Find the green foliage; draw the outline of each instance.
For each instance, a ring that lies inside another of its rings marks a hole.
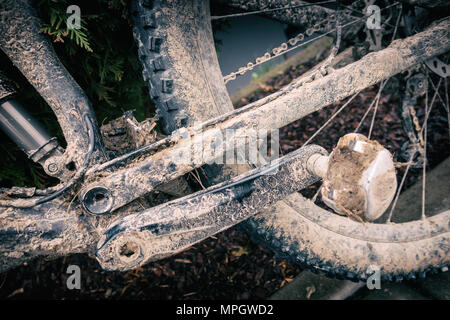
[[[80,85],[85,91],[93,103],[100,123],[105,119],[110,120],[121,115],[125,110],[134,109],[136,116],[140,121],[149,116],[150,104],[147,88],[142,79],[141,66],[138,60],[136,48],[132,37],[131,22],[129,15],[128,2],[123,0],[112,0],[73,1],[61,0],[56,3],[51,0],[41,0],[39,7],[43,18],[46,23],[42,31],[47,33],[53,38],[58,55]],[[65,23],[68,16],[66,12],[68,5],[78,5],[81,10],[81,29],[74,31],[73,36]]]
[[[132,34],[131,20],[129,16],[129,2],[124,0],[92,0],[88,1],[72,0],[40,0],[36,2],[43,22],[42,32],[49,36],[61,61],[85,92],[92,103],[99,125],[122,115],[125,110],[133,110],[137,119],[141,121],[153,115],[154,107],[149,98],[147,87],[142,78],[141,68]],[[32,186],[41,187],[50,183],[51,179],[42,177],[42,170],[36,165],[27,160],[25,155],[8,139],[1,133],[1,148],[8,151],[5,157],[0,158],[0,185]],[[44,126],[51,134],[57,136],[62,143],[63,137],[58,124],[51,110],[36,92],[14,68],[9,67],[8,74],[20,86],[20,101]],[[66,22],[69,15],[66,11],[69,5],[78,5],[81,10],[81,28],[71,30],[67,28]],[[0,54],[1,65],[8,65],[7,59]]]
[[[72,41],[75,41],[76,44],[82,48],[86,49],[88,52],[92,52],[92,48],[90,46],[88,38],[87,29],[85,26],[87,18],[93,18],[96,16],[83,16],[83,20],[81,20],[81,24],[80,29],[69,29],[66,22],[70,16],[66,12],[67,6],[65,0],[55,4],[54,1],[48,1],[42,0],[38,5],[42,7],[49,4],[49,2],[53,2],[52,6],[48,6],[49,23],[44,24],[40,31],[53,37],[55,42],[64,42],[64,38],[67,37]]]

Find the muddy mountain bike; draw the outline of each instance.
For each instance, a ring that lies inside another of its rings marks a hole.
[[[380,269],[382,280],[400,280],[448,270],[449,257],[449,163],[445,160],[436,168],[427,173],[427,125],[435,109],[444,107],[443,143],[448,143],[449,110],[447,86],[450,20],[447,1],[361,1],[353,2],[217,1],[230,9],[223,15],[211,15],[209,1],[132,1],[130,10],[134,23],[133,32],[149,93],[156,106],[160,123],[167,137],[114,157],[107,153],[90,102],[59,60],[47,38],[39,32],[41,23],[31,2],[3,0],[0,4],[0,46],[2,50],[51,107],[63,132],[67,145],[64,149],[14,98],[17,92],[4,74],[0,79],[1,127],[26,153],[32,161],[39,163],[48,175],[59,179],[59,184],[46,189],[30,187],[3,188],[0,198],[0,271],[8,270],[38,256],[54,257],[85,252],[96,258],[104,269],[124,271],[175,254],[212,235],[240,223],[256,241],[305,268],[339,278],[363,280],[370,276],[374,265]],[[298,149],[281,157],[269,157],[258,166],[247,160],[239,164],[222,160],[234,149],[233,160],[251,144],[261,142],[251,134],[259,130],[271,131],[265,142],[276,139],[276,130],[323,108],[349,98],[319,130],[321,131],[366,88],[378,84],[378,94],[359,108],[365,110],[363,119],[354,119],[361,124],[373,112],[367,135],[359,133],[360,125],[334,143],[332,151],[311,143],[318,131]],[[222,75],[214,46],[211,21],[246,14],[260,14],[298,26],[301,32],[267,53],[228,75]],[[226,83],[265,62],[326,36],[333,37],[333,43],[326,58],[316,66],[275,93],[235,110],[226,89]],[[390,80],[401,84],[399,109],[407,139],[399,150],[391,151],[370,137],[374,126],[389,126],[384,120],[375,121],[376,111]],[[142,207],[136,200],[167,184],[181,185],[184,174],[201,167],[209,182],[205,188],[153,207]],[[401,204],[400,192],[411,168],[423,170],[422,180],[410,198],[423,200]],[[146,129],[125,114],[125,121],[135,137],[146,135]],[[379,26],[369,28],[366,15],[369,6],[379,14]],[[310,199],[298,192],[319,181],[320,187]],[[404,210],[418,213],[406,217],[395,213],[402,204]],[[397,180],[396,169],[401,168],[405,173]],[[424,187],[437,184],[431,193]]]

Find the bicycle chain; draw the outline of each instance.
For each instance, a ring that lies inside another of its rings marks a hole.
[[[237,76],[242,76],[247,72],[254,69],[254,67],[271,60],[287,52],[307,44],[307,42],[297,45],[297,43],[304,40],[306,35],[308,38],[317,32],[324,34],[329,32],[338,21],[336,14],[331,14],[328,18],[320,21],[307,28],[305,32],[301,32],[295,36],[282,43],[278,46],[267,52],[253,61],[249,61],[246,65],[231,73],[223,77],[225,84],[237,78]],[[352,9],[345,7],[337,13],[350,17]],[[351,4],[351,7],[355,7],[358,1]],[[311,20],[307,21],[311,23]],[[327,67],[323,66],[321,67],[325,68]]]
[[[403,127],[409,141],[406,141],[401,148],[400,156],[413,168],[420,168],[423,166],[423,162],[425,151],[424,149],[425,145],[422,133],[422,128],[419,122],[419,120],[414,107],[418,99],[426,93],[427,89],[427,85],[426,76],[422,73],[416,73],[407,80],[405,93],[402,99],[402,108],[401,114]]]
[[[298,33],[295,37],[291,38],[285,42],[281,43],[280,46],[274,48],[263,55],[255,59],[254,62],[250,61],[243,67],[241,67],[236,71],[224,76],[224,80],[225,84],[231,81],[236,79],[238,75],[244,75],[248,71],[253,70],[255,66],[259,65],[275,58],[286,52],[288,49],[292,49],[296,48],[297,43],[304,40],[305,36],[310,36],[316,32],[325,32],[330,30],[324,26],[322,22],[326,20],[322,20],[321,22],[316,24],[312,27],[308,28],[304,33]]]
[[[421,129],[422,129],[419,123],[418,117],[417,117],[414,106],[410,106],[409,108],[411,116],[415,127],[416,133],[418,136],[419,141],[421,146],[423,147],[424,145],[423,136],[421,133]]]

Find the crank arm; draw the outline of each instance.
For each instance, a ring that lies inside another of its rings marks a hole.
[[[311,145],[299,149],[269,164],[250,171],[227,182],[209,188],[185,197],[127,216],[115,222],[105,231],[98,244],[96,254],[98,261],[105,270],[126,270],[138,267],[148,262],[163,258],[179,252],[221,231],[231,227],[259,212],[262,208],[274,203],[290,194],[300,190],[320,179],[307,168],[308,159],[315,155],[327,155],[326,151],[319,146]]]

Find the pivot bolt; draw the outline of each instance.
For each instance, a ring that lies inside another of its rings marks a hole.
[[[96,186],[86,190],[80,195],[80,199],[83,206],[86,211],[91,214],[96,215],[101,215],[109,213],[113,205],[114,200],[109,190],[102,186]]]
[[[55,163],[50,163],[47,168],[50,173],[56,173],[58,170],[58,165]]]

